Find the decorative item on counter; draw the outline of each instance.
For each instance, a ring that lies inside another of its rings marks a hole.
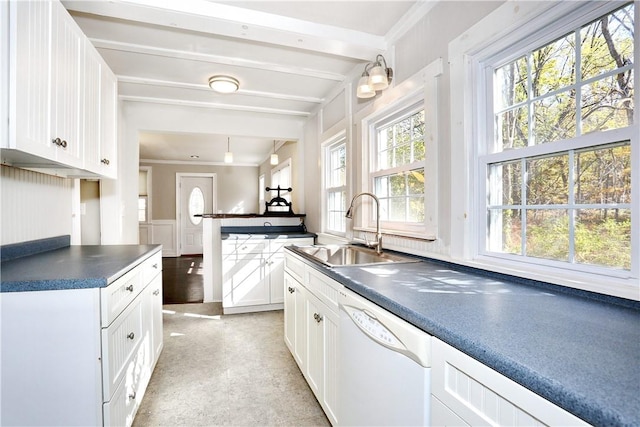
[[[291,187],[284,189],[279,186],[276,188],[265,187],[267,192],[273,191],[277,191],[277,196],[273,198],[269,201],[265,201],[265,208],[264,215],[284,215],[282,214],[294,215],[292,208],[292,202],[289,202],[281,196],[281,192],[293,192]],[[281,209],[288,207],[288,211]]]

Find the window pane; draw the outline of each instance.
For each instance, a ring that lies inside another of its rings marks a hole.
[[[496,94],[496,109],[501,110],[505,108],[524,101],[528,99],[527,79],[528,73],[528,69],[526,57],[521,57],[515,61],[495,70],[494,82]]]
[[[425,183],[424,168],[420,169],[414,170],[408,172],[407,177],[407,186],[409,195],[417,195],[424,194],[425,188]]]
[[[626,64],[633,61],[634,51],[633,35],[634,21],[634,5],[630,4],[620,10],[601,18],[582,28],[580,32],[582,57],[581,62],[581,71],[584,80],[621,67]]]
[[[587,204],[631,203],[631,148],[628,142],[624,145],[580,152],[575,155],[577,172],[575,193],[576,203]]]
[[[564,37],[534,51],[531,58],[532,66],[532,88],[533,96],[535,97],[567,87],[575,82],[574,72],[575,68],[575,35],[572,33]]]
[[[586,264],[598,265],[615,268],[631,269],[631,211],[627,209],[585,209],[578,211],[575,235],[576,262]]]
[[[390,215],[389,220],[393,221],[397,221],[401,222],[406,220],[406,199],[402,198],[391,198],[390,201]]]
[[[424,222],[425,218],[425,203],[424,196],[419,196],[415,197],[408,197],[408,203],[407,222],[420,223]]]
[[[569,261],[569,235],[568,228],[569,224],[567,210],[561,209],[535,209],[526,211],[526,256],[562,261]]]
[[[563,204],[568,203],[568,153],[560,156],[547,157],[527,160],[526,164],[527,172],[526,201],[527,205],[540,205]]]
[[[519,205],[522,203],[521,196],[522,181],[521,162],[518,161],[514,162],[507,162],[493,165],[489,165],[489,206],[504,205]]]
[[[144,197],[139,197],[138,202],[138,218],[139,222],[147,222],[147,200],[146,196]]]
[[[521,234],[522,230],[521,217],[521,209],[490,209],[488,212],[489,230],[488,249],[495,252],[515,254],[518,255],[522,254],[521,246],[522,242]]]
[[[582,87],[582,106],[581,110],[582,124],[582,134],[626,127],[633,124],[633,100],[634,96],[633,77],[633,70],[604,78]]]
[[[412,117],[412,131],[411,138],[413,141],[423,139],[424,135],[425,126],[424,121],[424,110],[418,113]]]
[[[496,127],[498,139],[498,150],[506,150],[525,147],[528,145],[529,133],[529,128],[528,107],[525,106],[506,111],[496,115]]]
[[[406,195],[406,184],[405,175],[394,175],[389,177],[390,189],[390,196],[402,196]]]
[[[568,91],[551,96],[543,98],[533,103],[533,110],[534,116],[533,121],[533,137],[536,144],[551,142],[575,137],[576,113],[575,95]]]
[[[197,217],[194,215],[200,215],[204,213],[204,207],[205,203],[203,191],[198,187],[194,187],[189,196],[188,207],[189,219],[193,225],[198,225],[202,221],[202,217]]]

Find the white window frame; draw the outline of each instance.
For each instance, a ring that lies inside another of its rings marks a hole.
[[[362,162],[362,187],[364,192],[374,192],[374,178],[381,174],[376,171],[377,145],[377,129],[395,119],[412,114],[423,109],[425,118],[425,130],[424,134],[426,158],[423,162],[414,162],[412,169],[424,165],[425,171],[425,218],[423,223],[380,221],[383,234],[429,241],[437,240],[438,234],[438,145],[439,140],[438,125],[438,78],[442,73],[442,60],[438,59],[410,78],[400,87],[396,87],[391,101],[363,119],[361,124],[363,145]],[[357,224],[353,230],[375,232],[375,206],[368,199],[363,199]],[[393,169],[387,169],[385,175]]]
[[[483,253],[486,235],[486,168],[489,144],[482,142],[493,138],[492,124],[488,126],[485,111],[493,111],[491,99],[482,92],[491,76],[485,67],[500,53],[511,47],[513,59],[526,49],[542,45],[621,6],[622,2],[568,2],[547,4],[523,2],[517,11],[503,5],[459,38],[450,43],[451,87],[465,88],[459,92],[451,91],[451,116],[452,152],[465,153],[463,159],[452,156],[451,195],[464,189],[462,198],[452,199],[452,257],[464,263],[502,272],[626,298],[639,299],[638,265],[639,253],[639,202],[637,196],[632,199],[632,271],[621,275],[612,273],[610,269],[594,269],[586,266],[576,270],[560,267],[551,262],[533,263],[529,260],[515,260]],[[636,194],[639,187],[639,126],[607,132],[606,141],[630,140],[632,153],[632,187]],[[562,142],[566,147],[557,147],[557,151],[579,148],[594,141],[599,135]],[[633,75],[638,83],[639,56],[638,33],[636,30],[636,43]],[[542,145],[532,147],[531,156],[548,149]],[[637,96],[634,123],[640,123]],[[505,153],[490,159],[492,163],[509,154]],[[637,27],[639,11],[636,4],[635,17]],[[464,171],[459,176],[453,171]],[[500,26],[507,21],[509,26]]]
[[[322,206],[322,219],[323,229],[325,233],[346,238],[347,222],[345,217],[343,220],[344,230],[335,230],[329,228],[330,219],[329,207],[330,193],[344,192],[345,196],[345,213],[349,203],[348,196],[348,185],[350,170],[348,166],[349,162],[349,153],[347,140],[345,130],[337,135],[331,138],[322,144],[322,168],[323,174],[322,187],[323,191]],[[344,144],[346,161],[345,170],[345,183],[341,186],[329,187],[328,183],[331,164],[330,156],[331,152]]]

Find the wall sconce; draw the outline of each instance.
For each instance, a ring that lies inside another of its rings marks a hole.
[[[239,88],[239,81],[231,76],[221,75],[215,75],[209,78],[209,84],[210,88],[217,92],[222,93],[231,93],[237,91]]]
[[[376,95],[376,91],[386,90],[393,78],[393,72],[392,68],[387,67],[386,61],[382,55],[378,54],[375,61],[367,64],[357,85],[357,97],[365,99],[374,97]]]
[[[228,148],[226,153],[225,151],[224,162],[225,163],[230,164],[228,163],[233,163],[233,154],[230,150],[230,145],[229,136],[228,139]]]
[[[276,153],[276,142],[274,139],[273,146],[273,154],[271,154],[270,160],[270,164],[273,165],[278,165],[279,161],[279,158],[277,154]]]

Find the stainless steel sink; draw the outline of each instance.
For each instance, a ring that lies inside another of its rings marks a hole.
[[[420,262],[416,259],[387,253],[377,254],[374,250],[367,248],[351,245],[315,245],[311,246],[298,246],[293,249],[305,257],[321,262],[328,266],[333,267],[357,265],[367,265],[383,263],[399,263]]]

